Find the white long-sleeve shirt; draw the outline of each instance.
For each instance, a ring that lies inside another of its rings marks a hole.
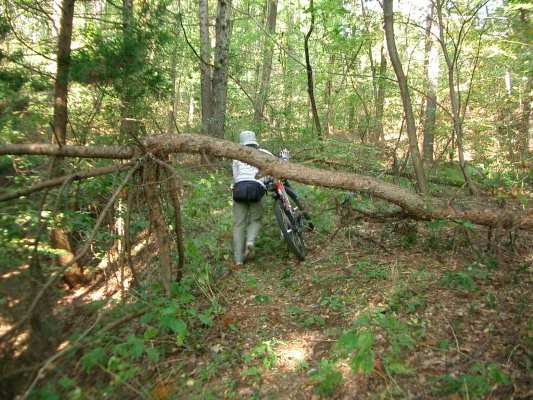
[[[258,181],[261,185],[265,186],[262,179],[255,179],[255,177],[258,172],[259,171],[257,167],[247,164],[238,160],[233,160],[232,168],[233,170],[233,175],[235,183],[242,181]],[[262,149],[257,149],[265,153],[272,155],[268,150]]]

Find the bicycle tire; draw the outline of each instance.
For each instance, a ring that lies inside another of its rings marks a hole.
[[[306,231],[314,231],[314,225],[311,220],[309,213],[305,209],[298,197],[293,197],[288,191],[287,193],[291,201],[295,203],[296,207],[294,207],[296,210],[298,222],[302,228]]]
[[[284,238],[290,251],[300,260],[304,260],[307,252],[300,229],[297,222],[289,211],[288,212],[279,198],[274,204],[274,211],[278,224],[280,227]]]

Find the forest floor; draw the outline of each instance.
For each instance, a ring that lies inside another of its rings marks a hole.
[[[271,253],[259,250],[258,258],[226,276],[220,284],[220,296],[227,310],[208,331],[203,350],[195,355],[179,391],[181,397],[300,399],[327,397],[346,399],[375,398],[530,398],[533,394],[531,367],[531,263],[520,257],[498,261],[494,258],[482,263],[472,255],[471,247],[427,251],[426,243],[396,244],[394,231],[387,241],[381,238],[383,227],[362,223],[355,232],[345,229],[311,247],[310,254],[304,262],[298,262],[281,250]],[[533,242],[529,241],[521,248],[530,258]]]
[[[488,230],[463,223],[398,221],[381,223],[367,221],[349,205],[380,208],[373,199],[295,184],[314,220],[316,231],[306,233],[308,256],[301,262],[289,253],[280,235],[269,201],[262,231],[257,243],[255,258],[236,269],[232,262],[230,180],[227,165],[216,173],[189,172],[183,196],[183,214],[186,233],[186,278],[182,286],[175,286],[173,299],[166,299],[158,288],[157,248],[147,235],[137,235],[135,267],[141,278],[141,287],[120,291],[117,278],[119,270],[102,266],[91,283],[72,292],[65,291],[56,306],[56,314],[63,322],[67,338],[56,350],[64,354],[48,364],[28,398],[43,399],[138,399],[356,399],[369,398],[524,399],[533,397],[533,324],[532,313],[533,235],[522,231],[517,237],[504,230],[494,231],[489,242]],[[81,333],[105,329],[123,317],[123,322],[104,333],[79,342]],[[9,284],[6,273],[0,281],[3,292]],[[141,317],[130,318],[143,308]],[[139,232],[147,231],[139,222]]]

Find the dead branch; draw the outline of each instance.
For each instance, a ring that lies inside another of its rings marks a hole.
[[[55,361],[82,344],[84,344],[83,340],[98,323],[103,315],[99,315],[89,328],[82,333],[71,345],[64,348],[60,351],[56,353],[39,365],[42,365],[29,387],[22,396],[22,400],[26,399],[31,391],[42,376],[43,372],[49,367],[51,363]],[[146,306],[131,314],[128,314],[116,320],[97,331],[94,335],[95,338],[118,327],[131,320],[148,312],[151,308],[151,306]]]
[[[168,227],[165,221],[158,192],[159,178],[156,169],[156,163],[151,160],[146,163],[144,169],[144,189],[151,222],[151,224],[154,228],[158,249],[158,253],[160,262],[162,283],[167,297],[171,297],[171,273],[173,264],[171,258],[171,251],[170,247]],[[153,159],[156,157],[149,157]]]
[[[78,346],[81,342],[89,333],[99,321],[102,315],[99,315],[92,325],[86,330],[69,346],[67,346],[47,359],[39,370],[29,386],[24,393],[21,398],[21,400],[27,399],[30,393],[42,376],[45,369],[47,369],[50,364],[74,348]]]
[[[89,236],[80,252],[71,260],[58,270],[53,273],[42,287],[33,300],[29,308],[14,326],[0,337],[0,341],[3,341],[6,337],[10,337],[30,318],[33,311],[43,295],[50,286],[72,265],[84,256],[89,249],[92,242],[105,217],[113,205],[121,191],[126,185],[136,171],[140,168],[141,164],[137,162],[129,171],[126,176],[112,195],[110,199],[102,211],[95,224]]]
[[[131,215],[133,204],[133,196],[134,190],[130,190],[128,194],[127,201],[127,212],[125,220],[124,240],[124,244],[122,247],[122,251],[125,252],[125,256],[122,257],[127,259],[127,263],[131,272],[133,281],[133,287],[139,284],[138,277],[133,264],[131,248],[130,232],[131,230]]]
[[[52,179],[46,180],[33,185],[28,188],[19,190],[17,191],[0,195],[0,202],[10,200],[31,194],[31,193],[48,188],[60,186],[66,182],[70,182],[111,173],[124,171],[130,168],[132,164],[125,164],[127,165],[105,167],[93,169],[88,171],[82,171]]]
[[[158,164],[165,168],[170,175],[169,183],[171,200],[174,208],[174,218],[176,238],[176,244],[178,252],[178,265],[176,273],[176,281],[180,281],[183,275],[185,257],[185,253],[183,229],[181,217],[181,203],[179,197],[179,177],[175,170],[168,164],[158,159],[154,159]]]

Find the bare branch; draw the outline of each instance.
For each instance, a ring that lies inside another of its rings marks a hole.
[[[62,176],[57,178],[47,180],[33,185],[28,188],[0,195],[0,202],[10,200],[24,196],[26,196],[37,191],[53,187],[60,186],[64,183],[88,178],[117,172],[121,172],[131,168],[131,163],[119,166],[111,166],[93,169],[88,171],[75,172],[74,174]]]
[[[83,247],[78,254],[61,268],[55,271],[37,294],[26,312],[12,328],[1,336],[0,335],[0,340],[11,336],[13,332],[15,332],[30,318],[33,311],[43,295],[50,286],[56,281],[58,277],[62,275],[65,270],[82,258],[89,249],[92,242],[97,232],[104,220],[106,215],[112,207],[119,194],[126,185],[136,171],[141,167],[141,163],[136,163],[130,170],[113,194],[101,213]]]

